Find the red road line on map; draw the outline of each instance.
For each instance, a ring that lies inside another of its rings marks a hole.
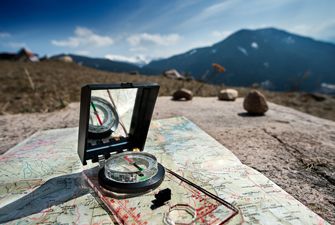
[[[135,214],[130,211],[129,213],[129,211],[130,209],[126,207],[126,204],[124,204],[123,205],[122,200],[115,200],[115,202],[117,202],[120,206],[121,207],[122,207],[124,211],[134,219],[137,224],[141,225],[145,225],[146,223],[146,221],[142,222],[141,222],[137,216],[138,215],[133,215]],[[132,207],[136,209],[132,211],[136,212],[134,211],[138,208],[136,207]]]
[[[220,205],[218,204],[214,204],[209,201],[205,198],[201,196],[201,193],[203,193],[199,191],[194,188],[192,189],[189,185],[182,181],[181,181],[180,185],[187,189],[192,193],[193,191],[194,195],[195,196],[196,196],[203,201],[204,201],[205,204],[204,205],[207,203],[214,207],[213,210],[210,211],[201,215],[202,216],[197,219],[202,219],[214,211]],[[197,212],[200,211],[199,208],[196,208],[196,202],[195,204],[195,208]],[[196,201],[201,202],[196,199],[191,195],[191,198]],[[215,218],[219,220],[218,218],[213,215],[214,217]],[[202,206],[202,208],[205,208],[205,206]],[[214,198],[213,201],[216,201]],[[171,176],[173,176],[172,173]],[[209,207],[208,205],[207,207]]]

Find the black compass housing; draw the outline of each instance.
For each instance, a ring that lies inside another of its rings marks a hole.
[[[159,85],[155,83],[121,83],[117,84],[90,84],[82,87],[81,92],[80,112],[78,146],[78,154],[83,165],[86,165],[88,160],[92,160],[92,162],[98,162],[99,156],[104,156],[104,159],[108,159],[111,153],[117,153],[125,151],[132,151],[136,149],[143,151],[147,136],[155,104],[159,90]],[[129,132],[127,137],[122,137],[117,140],[113,140],[106,143],[98,143],[93,146],[89,146],[87,143],[89,136],[88,132],[90,108],[91,96],[91,92],[94,90],[119,89],[128,89],[131,88],[136,88],[137,92]]]
[[[104,169],[100,169],[99,173],[98,174],[98,179],[101,186],[110,191],[120,193],[134,194],[135,193],[143,193],[149,190],[153,190],[157,187],[163,182],[165,174],[165,169],[162,165],[158,163],[158,170],[157,172],[152,178],[142,182],[132,183],[122,183],[111,180],[106,177],[104,173]]]

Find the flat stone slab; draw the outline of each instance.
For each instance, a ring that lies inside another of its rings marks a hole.
[[[171,97],[159,97],[154,114],[154,119],[176,116],[184,116],[191,120],[234,153],[241,162],[259,171],[269,178],[290,194],[312,210],[320,215],[331,223],[335,223],[335,173],[335,122],[319,118],[285,107],[269,103],[269,111],[263,117],[251,117],[246,114],[242,105],[243,99],[239,98],[234,102],[226,102],[220,101],[215,98],[205,98],[195,97],[192,101],[184,102],[171,101]],[[14,145],[37,131],[54,128],[77,127],[79,116],[79,103],[72,103],[67,108],[57,112],[42,114],[21,114],[0,116],[0,151],[4,152]]]
[[[89,221],[93,223],[114,223],[92,195],[91,190],[84,181],[85,177],[94,165],[82,166],[77,153],[77,128],[65,128],[38,132],[8,151],[0,157],[0,186],[5,188],[0,188],[0,222],[31,223],[46,224],[65,223],[85,224]],[[184,117],[172,118],[153,121],[144,151],[154,154],[165,167],[181,175],[199,186],[233,204],[238,210],[238,214],[231,219],[228,224],[329,224],[259,172],[241,163],[239,159],[230,151],[190,121]],[[172,189],[173,198],[169,203],[153,211],[149,206],[153,196],[153,192],[125,199],[103,199],[108,206],[113,210],[115,220],[125,224],[161,224],[165,215],[173,205],[183,204],[190,205],[197,213],[197,219],[195,224],[220,224],[232,215],[232,210],[212,198],[174,178],[168,171],[165,179],[155,192],[168,187]],[[97,178],[93,176],[91,182],[95,182]],[[97,182],[94,187],[99,187]]]

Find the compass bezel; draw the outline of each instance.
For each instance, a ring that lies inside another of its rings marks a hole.
[[[165,169],[159,162],[157,165],[157,172],[154,176],[147,180],[141,182],[131,183],[123,183],[115,181],[108,179],[105,175],[105,168],[100,169],[98,175],[98,179],[99,183],[101,186],[109,191],[120,193],[130,194],[131,193],[143,193],[156,188],[163,182],[165,175]]]
[[[144,152],[133,152],[128,151],[117,154],[113,154],[110,158],[106,160],[105,165],[105,175],[108,179],[113,180],[117,182],[124,183],[137,183],[141,181],[135,181],[130,179],[127,181],[122,181],[119,177],[128,177],[133,179],[138,178],[137,175],[142,175],[142,180],[145,176],[147,179],[151,179],[157,172],[157,163],[158,165],[157,159],[154,155]],[[127,165],[133,167],[134,171],[121,171],[116,168],[122,164],[118,163],[121,161],[124,166]],[[145,168],[139,168],[142,170],[138,170],[138,162],[135,159],[142,161],[142,167],[144,163]],[[132,162],[137,163],[135,167],[130,165],[133,163],[126,160],[130,159],[125,159],[126,157],[131,157]]]

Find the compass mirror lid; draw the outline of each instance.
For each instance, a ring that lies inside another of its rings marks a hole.
[[[92,84],[82,87],[81,94],[78,147],[78,154],[83,164],[86,165],[88,159],[96,163],[101,156],[105,159],[109,158],[110,154],[120,152],[137,149],[142,151],[144,147],[154,108],[159,89],[159,85],[154,83],[119,83],[117,84]]]

